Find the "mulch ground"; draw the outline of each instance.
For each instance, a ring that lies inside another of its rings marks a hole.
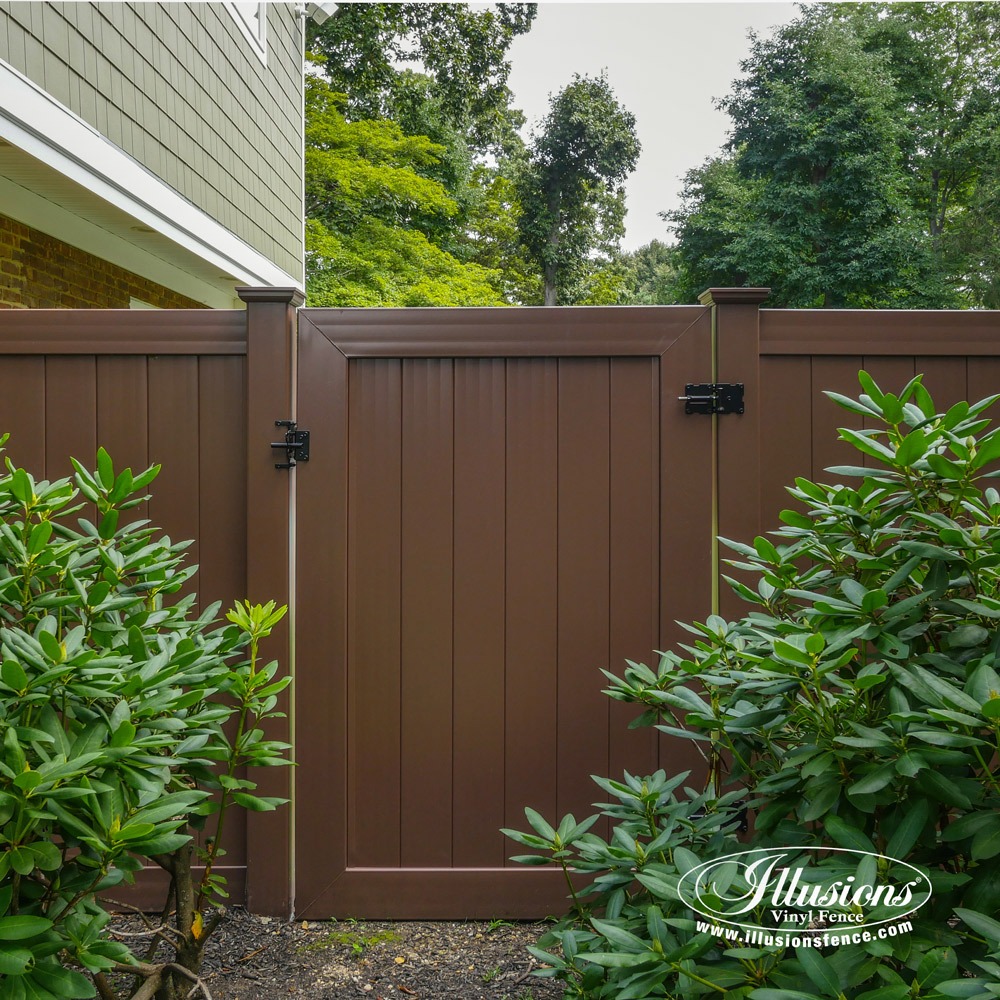
[[[202,975],[215,1000],[267,1000],[284,997],[318,1000],[366,997],[373,1000],[554,1000],[563,994],[557,983],[530,975],[537,963],[526,950],[544,932],[544,925],[499,922],[286,922],[255,916],[234,908],[209,941]]]

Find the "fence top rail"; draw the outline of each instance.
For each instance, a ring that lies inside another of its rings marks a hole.
[[[300,322],[309,322],[348,358],[459,357],[662,356],[693,324],[710,312],[705,306],[438,308],[386,308],[302,309],[299,314]]]
[[[246,313],[243,309],[225,310],[198,309],[168,310],[112,310],[10,309],[0,311],[0,355],[246,355]]]
[[[837,355],[1000,356],[1000,311],[969,310],[878,310],[764,309],[760,311],[760,355]]]

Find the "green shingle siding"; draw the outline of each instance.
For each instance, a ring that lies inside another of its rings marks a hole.
[[[291,3],[267,4],[267,66],[263,65],[222,3],[49,3],[0,1],[0,56],[74,111],[194,203],[295,277],[301,273],[301,127],[300,22]]]

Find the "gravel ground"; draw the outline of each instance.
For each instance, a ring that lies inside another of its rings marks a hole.
[[[233,909],[209,941],[202,975],[215,1000],[268,1000],[285,997],[319,1000],[368,997],[372,1000],[558,1000],[563,994],[555,982],[529,975],[538,965],[526,949],[544,932],[544,925],[494,922],[284,922]]]

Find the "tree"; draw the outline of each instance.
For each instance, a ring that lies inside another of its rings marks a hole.
[[[676,246],[654,240],[647,244],[621,256],[621,262],[626,272],[627,282],[625,297],[627,304],[645,305],[662,304],[676,304],[688,301],[678,297],[679,275]]]
[[[996,104],[1000,95],[1000,3],[910,3],[830,4],[808,9],[807,18],[851,25],[867,51],[882,53],[898,94],[897,114],[905,124],[902,144],[912,203],[922,220],[941,268],[960,272],[963,265],[949,239],[951,229],[975,199],[984,157],[988,156],[1000,118]]]
[[[951,224],[948,235],[952,251],[962,258],[969,296],[976,305],[988,309],[1000,309],[1000,234],[994,221],[1000,218],[1000,141],[994,141],[993,148],[986,153],[980,163],[980,170],[973,190],[964,209]]]
[[[710,284],[749,282],[773,287],[773,303],[788,305],[947,307],[986,303],[997,284],[994,226],[983,210],[992,203],[992,155],[1000,112],[1000,5],[944,3],[853,4],[835,3],[804,7],[801,17],[766,40],[754,38],[742,77],[720,104],[734,119],[727,155],[688,174],[683,208],[668,216],[678,236],[683,286],[689,294]]]
[[[368,132],[428,140],[420,156],[412,156],[415,146],[397,146],[398,165],[410,173],[395,176],[409,192],[393,191],[407,218],[387,216],[386,207],[367,199],[362,224],[356,210],[348,223],[331,225],[331,218],[342,216],[342,206],[324,204],[327,198],[343,199],[344,193],[328,176],[317,183],[306,180],[311,194],[307,233],[312,301],[360,304],[401,304],[429,299],[438,304],[485,304],[534,300],[536,282],[515,238],[519,206],[505,161],[523,152],[519,131],[524,116],[510,106],[507,53],[513,38],[531,28],[536,4],[500,4],[489,10],[472,10],[468,4],[345,4],[323,26],[310,26],[309,47],[332,93],[341,93],[335,108],[343,138],[354,125]],[[394,156],[375,154],[383,181]],[[361,159],[368,159],[367,140],[357,131]],[[426,180],[438,185],[429,204]],[[311,102],[306,113],[330,114]],[[317,167],[316,155],[307,159],[307,172]],[[336,155],[344,160],[343,144]]]
[[[607,79],[578,76],[552,100],[540,133],[533,135],[530,151],[518,174],[518,190],[523,209],[519,224],[522,243],[544,279],[544,304],[573,302],[593,254],[615,250],[622,235],[625,210],[623,182],[636,166],[640,149],[633,115],[619,104]]]
[[[431,241],[427,234],[459,209],[440,182],[424,175],[438,164],[445,148],[424,136],[406,136],[397,124],[388,120],[347,122],[342,112],[347,99],[316,76],[306,77],[306,244],[309,302],[317,306],[503,305],[495,285],[498,275],[474,263],[464,263]]]
[[[506,83],[510,68],[506,55],[514,38],[528,31],[537,11],[536,3],[501,3],[488,10],[473,10],[468,4],[382,3],[340,3],[334,15],[321,25],[309,24],[308,48],[320,58],[333,89],[348,95],[344,110],[349,120],[388,118],[399,120],[401,107],[408,102],[407,64],[419,64],[430,82],[429,89],[449,123],[464,133],[473,149],[500,148],[515,135],[520,121],[509,117],[509,92]]]
[[[737,287],[755,284],[748,275],[756,270],[753,257],[764,246],[755,235],[755,208],[762,182],[749,180],[739,172],[736,155],[731,154],[709,159],[702,165],[689,171],[685,176],[681,210],[660,215],[672,223],[678,238],[676,257],[679,266],[678,289],[679,302],[692,302],[707,287]]]
[[[477,164],[472,171],[464,228],[465,245],[454,252],[463,260],[481,265],[499,276],[493,281],[505,301],[512,304],[539,305],[543,299],[542,279],[527,256],[520,240],[519,225],[522,209],[509,162],[503,162],[496,166]]]
[[[897,95],[883,55],[866,50],[850,25],[803,19],[779,30],[771,40],[753,39],[750,57],[742,64],[745,75],[720,104],[733,117],[729,158],[688,175],[686,206],[673,217],[690,283],[748,283],[772,286],[775,304],[802,306],[868,307],[952,304],[950,290],[931,281],[930,247],[908,202],[902,151],[905,127],[897,112]]]

